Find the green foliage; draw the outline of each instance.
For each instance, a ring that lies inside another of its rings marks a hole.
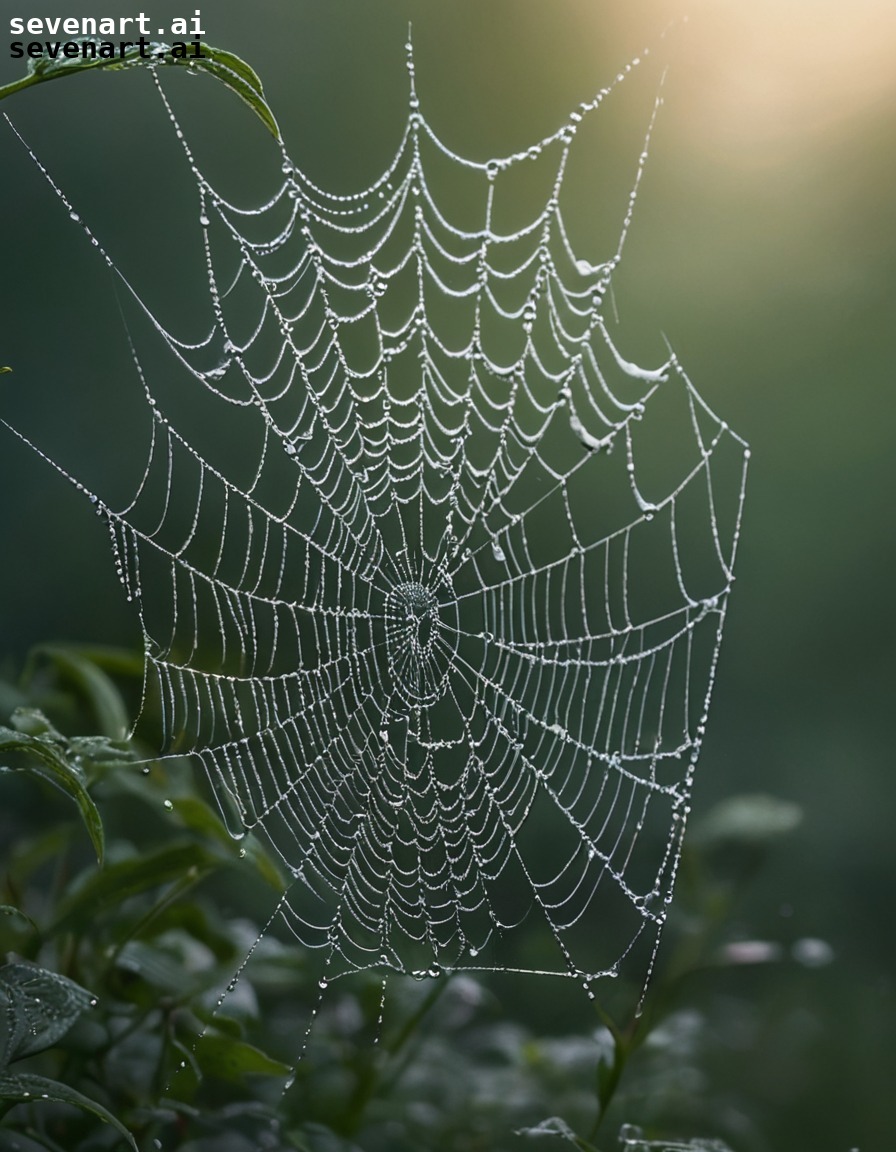
[[[123,56],[114,58],[68,57],[63,56],[29,59],[25,76],[0,88],[0,100],[36,84],[99,69],[114,71],[141,66],[180,66],[211,75],[240,97],[262,121],[275,139],[280,140],[279,126],[265,98],[260,78],[248,64],[232,53],[201,42],[198,57],[192,54],[185,57],[173,55],[169,45],[153,42],[147,45],[147,56],[142,56],[138,44],[126,48]],[[70,42],[80,45],[95,39],[91,37],[79,37]]]
[[[725,943],[731,907],[769,842],[796,822],[796,812],[765,797],[729,801],[705,819],[683,861],[680,922],[667,941],[643,1014],[618,1023],[600,1006],[582,1027],[583,1000],[559,1037],[545,1037],[511,994],[461,972],[423,981],[392,978],[383,999],[382,974],[362,973],[318,990],[318,958],[267,921],[286,885],[281,868],[258,839],[233,840],[185,757],[157,759],[136,739],[119,739],[129,726],[127,696],[139,697],[140,661],[128,653],[44,646],[34,651],[18,684],[0,683],[0,747],[9,772],[0,776],[0,943],[6,959],[0,970],[0,1152],[89,1152],[126,1147],[174,1152],[358,1152],[495,1152],[566,1142],[582,1152],[657,1152],[728,1148],[720,1140],[659,1141],[662,1131],[716,1131],[733,1140],[724,1104],[705,1091],[705,1061],[711,1057],[711,1024],[687,1002],[691,974],[741,966],[750,952]]]
[[[17,769],[42,776],[72,798],[78,806],[97,855],[98,862],[102,864],[104,855],[104,839],[102,822],[95,804],[87,789],[85,773],[81,756],[53,727],[42,713],[35,709],[16,709],[11,718],[11,728],[0,727],[0,755],[10,760],[9,764],[0,764],[0,773]]]

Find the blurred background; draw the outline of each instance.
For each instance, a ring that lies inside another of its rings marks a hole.
[[[631,79],[633,98],[606,117],[589,162],[573,173],[574,233],[589,257],[589,221],[613,212],[601,195],[638,155],[660,71],[668,66],[662,110],[616,289],[619,347],[634,359],[660,360],[667,337],[700,392],[754,449],[744,532],[716,694],[695,792],[695,817],[735,792],[767,792],[801,805],[804,822],[768,862],[743,910],[744,933],[784,944],[811,937],[828,943],[832,962],[816,968],[790,959],[707,980],[694,996],[729,1008],[713,1067],[714,1088],[735,1093],[772,1150],[871,1151],[892,1146],[890,1098],[896,1068],[896,1009],[893,989],[896,783],[893,760],[894,637],[896,297],[896,9],[886,0],[693,1],[687,23],[662,31],[683,12],[668,0],[457,0],[439,5],[411,0],[331,0],[325,5],[217,0],[202,13],[205,40],[238,53],[259,70],[290,154],[310,177],[336,191],[350,191],[379,173],[400,139],[408,99],[403,47],[411,20],[423,114],[451,147],[480,161],[521,148],[548,133],[648,44],[652,69]],[[108,276],[8,125],[0,122],[0,361],[15,370],[0,378],[0,415],[87,482],[135,464],[120,430],[140,399]],[[202,274],[195,189],[146,75],[96,73],[20,93],[2,108],[161,319],[189,315]],[[137,645],[139,633],[114,574],[102,525],[57,473],[5,429],[0,436],[0,653],[12,668],[34,642],[65,639]],[[212,81],[172,76],[170,86],[197,154],[214,179],[219,165],[247,198],[263,195],[280,163],[275,147],[248,111]],[[9,17],[21,11],[1,0],[0,85],[23,71],[4,48]],[[160,25],[193,9],[150,0],[143,8]]]

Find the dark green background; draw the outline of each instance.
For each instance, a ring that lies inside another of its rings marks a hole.
[[[754,895],[749,930],[767,938],[822,937],[834,948],[835,963],[817,972],[786,964],[747,974],[726,993],[753,1004],[753,1029],[731,1039],[714,1075],[746,1101],[776,1151],[871,1152],[893,1146],[890,1093],[896,1067],[894,883],[893,628],[896,236],[896,18],[887,3],[809,3],[697,3],[689,27],[659,41],[674,4],[559,0],[330,0],[325,4],[218,0],[203,7],[207,40],[239,53],[258,69],[292,155],[309,175],[332,188],[349,190],[376,175],[398,142],[405,112],[404,40],[412,18],[422,110],[449,145],[479,160],[523,147],[548,132],[648,42],[670,67],[663,110],[618,285],[622,351],[659,357],[664,331],[702,394],[754,447],[745,530],[714,707],[696,790],[696,812],[737,791],[768,791],[801,803],[805,823],[773,859]],[[106,274],[7,126],[0,123],[0,360],[15,371],[0,378],[0,414],[79,475],[100,477],[134,463],[119,430],[133,408],[135,383]],[[145,75],[82,76],[21,93],[3,107],[116,257],[164,317],[188,312],[200,273],[193,191]],[[43,639],[138,641],[138,633],[113,574],[102,528],[85,505],[47,465],[5,432],[0,437],[0,647],[12,655]],[[211,81],[171,79],[204,163],[261,195],[279,158],[249,113]],[[592,170],[575,191],[577,233],[586,249],[590,202],[599,221],[601,189],[637,150],[654,79],[647,77],[621,114],[609,117]],[[2,1],[0,83],[20,74],[5,49],[7,17],[39,12]],[[153,20],[192,12],[195,5],[145,0]]]

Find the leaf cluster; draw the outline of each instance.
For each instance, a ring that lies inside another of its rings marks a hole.
[[[745,962],[724,936],[731,906],[770,841],[796,824],[796,810],[768,798],[746,797],[711,812],[684,859],[680,923],[642,1015],[619,1025],[599,1006],[578,1030],[547,1038],[492,986],[460,972],[425,981],[392,979],[385,995],[382,974],[364,972],[319,991],[317,958],[268,922],[287,881],[264,844],[250,836],[234,840],[187,757],[153,758],[153,751],[130,733],[129,709],[139,695],[141,661],[128,653],[46,646],[35,650],[17,684],[0,682],[0,883],[0,1111],[0,1152],[85,1152],[126,1147],[184,1152],[255,1152],[262,1148],[316,1152],[409,1152],[422,1148],[461,1152],[527,1148],[533,1140],[571,1143],[583,1152],[677,1148],[723,1148],[722,1143],[660,1144],[621,1122],[635,1115],[654,1135],[670,1122],[718,1129],[726,1105],[707,1096],[705,1109],[682,1106],[703,1091],[710,1025],[683,995],[695,972]]]
[[[210,1131],[242,1110],[257,1114],[267,1099],[255,1082],[284,1079],[289,1067],[248,1041],[248,1028],[236,1017],[214,1011],[217,992],[237,966],[245,948],[245,925],[230,923],[218,913],[208,885],[241,867],[277,894],[283,887],[281,873],[256,842],[235,843],[212,807],[194,788],[191,767],[185,760],[149,761],[149,750],[128,736],[127,702],[106,668],[136,671],[140,664],[120,654],[47,647],[34,652],[21,683],[0,689],[8,723],[0,727],[0,806],[3,843],[0,948],[7,958],[0,971],[0,1100],[6,1116],[0,1148],[83,1150],[114,1146],[148,1147],[168,1129]],[[47,713],[53,711],[74,727],[96,726],[99,735],[65,735]],[[206,1083],[215,1102],[200,1102]],[[178,1072],[177,1092],[168,1091]]]

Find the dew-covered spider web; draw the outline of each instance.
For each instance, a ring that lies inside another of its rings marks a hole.
[[[275,915],[295,938],[319,953],[324,981],[361,969],[435,975],[457,969],[551,973],[589,983],[616,971],[638,941],[651,957],[672,891],[729,594],[743,495],[747,446],[704,404],[672,352],[647,367],[631,362],[613,338],[610,299],[647,155],[652,118],[620,212],[614,243],[597,263],[578,256],[564,222],[564,177],[579,134],[637,66],[637,60],[532,149],[488,161],[466,159],[441,142],[419,107],[409,47],[410,99],[404,137],[382,176],[355,194],[329,194],[286,155],[266,203],[234,204],[204,176],[159,84],[196,184],[195,218],[206,256],[207,318],[197,331],[173,331],[141,297],[92,228],[77,220],[119,284],[148,415],[132,446],[141,467],[126,502],[84,488],[107,525],[120,580],[139,615],[146,658],[146,694],[161,702],[167,755],[190,755],[204,768],[233,836],[261,831],[291,880]],[[518,179],[544,185],[539,203],[522,222],[504,224]],[[153,352],[135,334],[142,323]]]

